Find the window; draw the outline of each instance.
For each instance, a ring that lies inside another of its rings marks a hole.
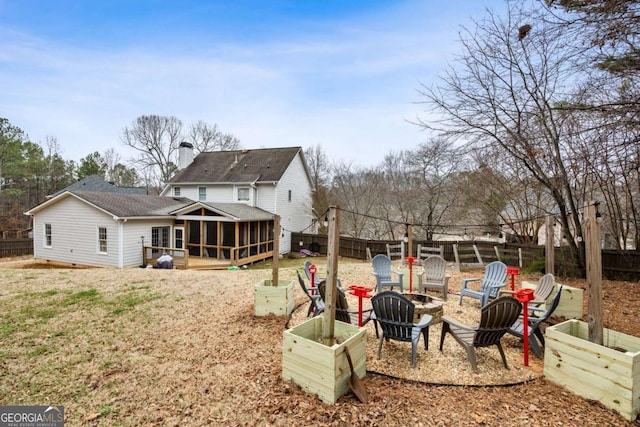
[[[181,194],[181,187],[174,187],[174,196],[179,197]]]
[[[249,201],[249,188],[247,187],[241,187],[237,189],[237,197],[238,201]]]
[[[155,247],[168,248],[170,247],[169,237],[170,235],[170,226],[164,227],[152,227],[152,241],[151,246]]]
[[[46,223],[45,225],[44,223],[44,246],[47,247],[52,247],[52,227],[50,223]]]
[[[206,201],[207,196],[206,193],[206,187],[198,187],[198,193],[199,201]]]
[[[107,252],[107,228],[105,227],[98,227],[98,249],[99,253],[102,253],[106,254]]]
[[[291,202],[292,198],[292,190],[288,190],[288,201]]]

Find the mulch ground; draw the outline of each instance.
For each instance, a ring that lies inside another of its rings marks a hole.
[[[288,324],[306,316],[306,297],[296,287],[296,301],[299,306],[291,319],[272,316],[260,317],[253,316],[253,287],[258,281],[271,278],[269,270],[227,271],[195,271],[130,269],[124,270],[102,269],[34,269],[32,262],[0,263],[0,309],[5,317],[29,323],[16,331],[3,322],[0,356],[0,404],[65,404],[66,425],[283,425],[375,425],[408,426],[490,425],[575,426],[634,425],[597,403],[583,399],[539,377],[516,385],[437,385],[370,371],[362,381],[369,394],[369,402],[363,405],[349,392],[334,405],[326,405],[294,384],[281,380],[282,334]],[[605,281],[603,287],[604,327],[639,337],[637,326],[640,305],[639,283]],[[369,264],[340,260],[339,274],[344,284],[372,285]],[[437,329],[433,327],[430,351],[419,356],[419,364],[446,369],[469,369],[465,354],[442,361],[429,360],[430,353],[437,354]],[[384,346],[381,360],[396,360],[405,367],[410,363],[408,347]],[[482,272],[453,273],[450,292],[455,293],[462,277],[476,276]],[[561,283],[586,289],[584,281],[561,278]],[[480,356],[480,366],[488,367],[492,358],[490,351]],[[295,269],[281,269],[282,279],[295,279]],[[522,363],[516,355],[509,361],[514,369]],[[90,303],[78,303],[80,297],[95,299]],[[366,364],[374,366],[375,351]],[[517,342],[510,349],[517,355]],[[519,279],[537,280],[536,275]],[[377,350],[374,339],[368,343]]]

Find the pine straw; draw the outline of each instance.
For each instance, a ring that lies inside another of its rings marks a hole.
[[[416,366],[411,369],[411,344],[397,341],[384,342],[380,358],[376,357],[379,339],[375,335],[373,321],[364,325],[367,329],[367,354],[366,367],[368,372],[430,384],[479,386],[504,385],[523,383],[542,376],[543,372],[543,362],[530,350],[528,367],[524,367],[523,342],[516,337],[507,334],[503,339],[503,345],[509,368],[505,369],[498,350],[495,346],[477,349],[478,361],[478,373],[473,372],[465,350],[450,335],[446,335],[442,353],[439,349],[442,323],[435,323],[429,326],[429,351],[424,350],[424,343],[421,336],[418,348]],[[462,276],[471,277],[472,273],[464,274],[452,273],[450,293],[443,308],[444,315],[471,325],[480,322],[480,301],[464,297],[460,306],[458,293]],[[362,284],[373,288],[374,282],[370,277],[370,266],[365,264],[355,264],[339,270],[339,275],[343,284]],[[306,315],[308,305],[304,304],[295,311],[291,320],[291,326],[307,320]],[[350,309],[358,309],[358,298],[346,292]],[[370,308],[370,300],[363,299],[364,308]],[[402,268],[405,275],[409,275],[407,269],[394,265],[394,269]]]

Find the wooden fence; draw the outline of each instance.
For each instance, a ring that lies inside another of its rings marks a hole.
[[[544,271],[545,246],[533,245],[501,244],[495,242],[475,241],[446,242],[414,240],[412,256],[416,256],[417,246],[442,247],[445,260],[452,262],[458,262],[462,265],[480,263],[479,256],[484,264],[494,261],[499,259],[509,266],[518,266],[531,271]],[[640,280],[640,251],[626,251],[602,250],[602,258],[603,276],[608,279],[629,280]],[[386,244],[397,244],[397,241],[370,240],[345,237],[341,237],[339,244],[339,256],[364,260],[379,253],[386,254]],[[327,236],[298,233],[292,233],[292,252],[297,252],[302,248],[325,255],[327,248]],[[555,273],[559,276],[576,276],[576,270],[569,253],[568,248],[561,247],[554,250],[555,266]],[[457,260],[453,245],[457,246]],[[301,247],[299,242],[303,243]]]
[[[0,258],[16,256],[29,255],[33,255],[33,239],[23,238],[21,239],[0,239]]]

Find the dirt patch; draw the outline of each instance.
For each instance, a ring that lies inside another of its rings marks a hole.
[[[429,352],[419,349],[417,370],[410,371],[410,346],[405,343],[385,343],[379,362],[373,325],[368,325],[367,376],[361,380],[369,394],[369,403],[363,405],[351,393],[344,396],[333,406],[325,405],[293,384],[281,381],[282,334],[289,319],[273,317],[253,317],[253,287],[258,281],[271,278],[270,270],[224,271],[197,271],[130,269],[36,269],[13,266],[0,272],[0,309],[4,313],[0,325],[0,402],[15,404],[64,404],[68,425],[359,425],[563,425],[568,426],[634,425],[596,403],[584,400],[540,377],[535,369],[522,369],[521,344],[515,339],[508,345],[510,370],[504,370],[494,349],[483,349],[479,355],[479,379],[500,378],[520,372],[534,373],[533,378],[507,386],[477,386],[463,349],[448,337],[444,353],[438,352],[439,329],[432,325]],[[640,301],[636,283],[604,281],[604,326],[636,336]],[[341,260],[338,272],[344,284],[374,285],[369,263],[353,263]],[[456,296],[450,294],[444,314],[472,323],[476,302],[466,299],[459,309]],[[296,302],[299,307],[289,321],[289,326],[305,319],[308,300],[296,286]],[[467,382],[465,386],[442,385],[444,372],[455,370]],[[459,291],[461,277],[476,277],[483,272],[453,273],[449,292]],[[372,373],[378,364],[396,364],[397,369],[381,374]],[[421,378],[397,378],[398,368],[413,374],[424,372]],[[294,268],[281,269],[281,279],[296,280]],[[585,289],[584,281],[561,279],[561,283]],[[529,362],[541,363],[532,353]],[[356,299],[349,299],[350,306],[357,307]],[[538,280],[536,275],[518,280]],[[0,269],[11,265],[0,261]],[[316,261],[322,272],[321,259]]]

